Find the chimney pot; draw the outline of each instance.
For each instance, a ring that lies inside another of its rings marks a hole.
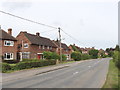
[[[9,28],[8,30],[8,34],[12,35],[12,28]]]
[[[38,36],[40,36],[40,33],[38,32],[35,34]]]

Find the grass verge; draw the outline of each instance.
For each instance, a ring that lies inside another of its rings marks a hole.
[[[119,78],[118,80],[118,68],[116,67],[114,62],[112,61],[114,60],[110,60],[109,68],[107,76],[106,81],[102,88],[102,89],[107,88],[113,88],[115,90],[119,90],[118,87],[119,84],[118,81],[120,79],[120,76]],[[119,77],[120,75],[120,74],[119,72]]]

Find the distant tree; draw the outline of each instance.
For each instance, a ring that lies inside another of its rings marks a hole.
[[[91,55],[91,58],[95,59],[99,57],[98,56],[99,51],[95,49],[91,49],[89,52],[89,55]]]
[[[116,51],[120,51],[120,49],[119,45],[116,45],[115,49]]]
[[[108,48],[106,48],[106,52],[109,53],[110,49]]]
[[[107,52],[109,57],[112,57],[114,50],[113,52],[113,48],[106,48],[106,52]]]

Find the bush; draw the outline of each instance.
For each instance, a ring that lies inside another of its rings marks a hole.
[[[45,60],[35,61],[31,60],[33,61],[24,62],[20,62],[15,65],[10,65],[6,63],[2,63],[2,72],[4,73],[10,70],[18,70],[27,69],[39,67],[45,66],[54,65],[56,64],[56,60]]]
[[[47,51],[43,52],[43,54],[44,58],[49,60],[52,59],[56,60],[59,59],[60,56],[56,53],[54,52],[50,52]]]
[[[55,65],[56,63],[56,61],[54,60],[42,60],[38,61],[34,61],[24,62],[20,62],[17,64],[16,65],[14,68],[14,69],[19,70],[32,68],[46,66],[51,65]]]
[[[115,63],[115,64],[118,68],[120,71],[120,51],[115,51],[113,55],[113,60]]]
[[[51,59],[52,59],[56,60],[60,58],[60,57],[57,53],[53,52],[51,55]]]
[[[62,54],[62,61],[66,61],[67,59],[66,55]],[[60,61],[60,57],[59,55],[59,59]]]
[[[40,61],[37,59],[23,59],[22,61],[24,62],[35,61]]]
[[[84,60],[90,59],[92,57],[88,54],[81,54],[81,59]]]
[[[7,63],[3,63],[1,64],[2,66],[2,72],[4,73],[8,71],[9,70],[11,70],[11,66]]]
[[[98,57],[98,53],[99,51],[95,49],[91,49],[89,52],[89,56],[90,54],[92,59],[97,59]]]
[[[80,61],[81,59],[81,53],[79,52],[74,52],[71,54],[71,58],[75,60],[76,61]]]

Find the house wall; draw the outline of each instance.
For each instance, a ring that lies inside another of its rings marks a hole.
[[[54,48],[53,46],[52,49],[47,49],[47,47],[44,48],[46,49],[41,49],[43,48],[37,45],[32,45],[30,41],[28,39],[24,34],[22,31],[17,37],[16,37],[18,41],[17,44],[18,45],[22,45],[22,43],[25,44],[23,43],[28,43],[28,48],[20,47],[18,50],[18,52],[29,52],[30,53],[29,56],[30,54],[29,58],[31,59],[38,58],[38,54],[41,54],[41,56],[44,51],[48,51],[55,52],[56,50],[55,46]]]
[[[16,61],[17,53],[16,55],[17,51],[17,41],[14,41],[14,46],[5,46],[4,43],[5,40],[0,40],[0,57],[2,55],[3,57],[5,53],[13,53],[13,59],[15,59]],[[13,41],[11,40],[6,40],[9,41]]]

